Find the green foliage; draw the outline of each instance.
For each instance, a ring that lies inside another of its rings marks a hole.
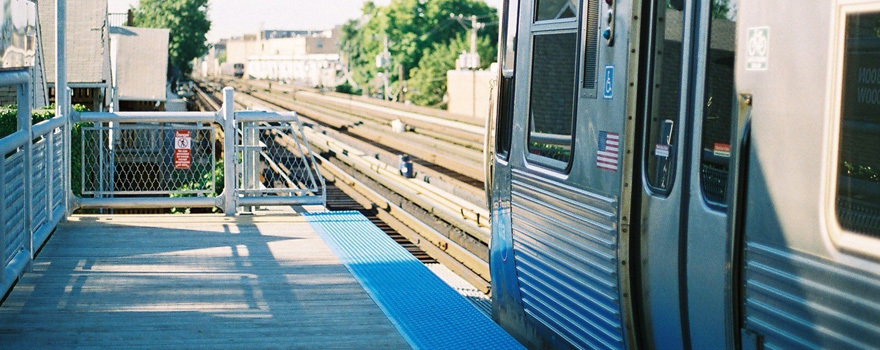
[[[208,196],[214,197],[219,196],[225,186],[224,181],[224,163],[222,159],[216,161],[214,171],[206,171],[198,177],[198,180],[184,185],[176,190],[180,191],[201,190],[210,189],[213,183],[215,185],[214,189],[214,193]],[[171,208],[171,213],[182,214],[190,214],[191,210],[190,208]],[[171,195],[172,198],[181,197],[192,197],[197,196],[192,194],[185,194],[175,193]],[[218,212],[220,208],[213,208],[212,212]],[[216,183],[212,180],[216,177]]]
[[[855,165],[849,162],[843,161],[843,174],[853,178],[875,182],[880,183],[880,170],[871,168],[870,166]]]
[[[470,49],[469,36],[462,33],[450,42],[445,44],[435,44],[421,60],[418,66],[411,73],[411,78],[409,82],[410,92],[408,97],[414,104],[425,106],[439,106],[442,102],[447,90],[447,71],[454,69],[456,60],[461,53]],[[495,47],[487,37],[478,37],[477,47],[484,67],[494,61],[485,57],[495,57]]]
[[[479,22],[489,24],[479,32],[482,60],[487,63],[495,60],[498,28],[497,11],[480,0],[392,0],[388,6],[377,7],[372,1],[367,1],[362,8],[363,16],[362,20],[352,20],[343,25],[340,42],[343,55],[348,59],[354,81],[369,90],[377,75],[382,69],[376,67],[376,56],[383,52],[385,35],[389,40],[389,50],[392,56],[392,66],[388,69],[393,90],[399,87],[401,65],[404,73],[404,78],[415,75],[411,70],[415,69],[426,56],[462,38],[468,30],[450,15],[477,16]],[[421,81],[445,80],[446,71],[422,68]],[[459,52],[455,52],[449,63],[443,63],[447,67],[452,67]],[[416,99],[425,105],[426,99]],[[427,77],[429,73],[435,74]]]
[[[169,63],[185,74],[189,74],[192,70],[191,63],[195,58],[200,57],[206,53],[208,48],[206,34],[210,29],[211,23],[207,16],[208,6],[208,0],[140,0],[139,7],[135,10],[134,23],[136,27],[159,28],[165,28],[170,29],[169,51]]]
[[[719,19],[730,19],[731,11],[730,0],[713,0],[712,3],[711,12],[712,18]]]
[[[335,91],[339,93],[352,94],[359,94],[361,93],[361,89],[355,89],[352,85],[348,83],[348,81],[343,82],[343,83],[336,86]]]
[[[219,54],[217,58],[220,65],[226,62],[227,62],[227,52],[224,51]]]

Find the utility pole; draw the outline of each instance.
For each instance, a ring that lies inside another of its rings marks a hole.
[[[384,48],[383,53],[376,56],[376,64],[377,68],[384,68],[383,79],[384,88],[383,95],[383,99],[387,101],[389,98],[389,81],[388,76],[389,72],[388,69],[390,65],[391,55],[389,49],[389,41],[388,36],[386,33],[384,36]]]
[[[407,90],[407,85],[406,81],[404,77],[405,70],[402,64],[400,64],[399,67],[399,81],[401,85],[399,95],[398,102],[406,102],[405,98],[405,94]]]
[[[384,100],[389,101],[389,80],[388,73],[389,75],[388,67],[390,64],[390,60],[389,41],[388,36],[386,33],[384,36],[384,47],[383,58],[384,74],[383,78],[384,82]]]

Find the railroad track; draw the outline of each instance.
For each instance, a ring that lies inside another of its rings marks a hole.
[[[476,208],[469,212],[462,210],[455,213],[421,197],[431,197],[442,202],[448,194],[429,185],[411,184],[395,185],[383,180],[378,172],[393,172],[377,160],[364,161],[352,155],[358,154],[357,150],[325,136],[320,132],[312,130],[309,139],[315,149],[321,150],[323,154],[315,155],[319,162],[319,169],[327,180],[328,198],[328,208],[334,210],[358,210],[373,221],[388,234],[420,259],[429,264],[433,261],[439,262],[482,292],[489,293],[488,254],[488,213]],[[221,104],[216,95],[199,88],[196,95],[197,101],[207,110],[216,110]],[[285,108],[255,97],[239,95],[236,104],[246,107],[257,105],[279,109]],[[285,143],[286,134],[269,136],[265,141]],[[485,309],[485,301],[477,298],[478,306]],[[460,207],[474,207],[464,203]]]
[[[330,128],[395,154],[410,154],[415,163],[437,175],[463,186],[472,192],[475,204],[481,204],[484,177],[482,145],[484,136],[481,125],[456,119],[419,114],[408,111],[397,111],[386,106],[371,105],[363,101],[342,97],[337,94],[321,94],[311,90],[300,91],[289,86],[272,84],[273,88],[287,88],[280,92],[239,80],[222,81],[232,86],[239,92],[285,110],[291,110],[325,127]],[[394,120],[402,120],[407,126],[407,133],[388,133]]]

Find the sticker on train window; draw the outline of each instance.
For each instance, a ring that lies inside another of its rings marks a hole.
[[[670,149],[672,148],[668,145],[656,145],[655,148],[655,156],[659,157],[668,158],[670,154]]]
[[[722,143],[715,143],[714,146],[713,150],[713,154],[716,156],[723,157],[730,157],[731,153],[731,151],[730,144]]]

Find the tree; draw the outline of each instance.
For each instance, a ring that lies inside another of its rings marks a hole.
[[[189,74],[192,70],[191,63],[195,58],[200,57],[207,53],[208,46],[206,34],[210,29],[211,23],[207,16],[208,0],[140,0],[139,7],[135,9],[134,23],[135,27],[160,28],[166,28],[170,30],[169,48],[169,64],[185,74]]]
[[[447,91],[447,72],[455,68],[455,62],[461,53],[470,49],[470,40],[468,35],[461,34],[448,44],[436,44],[420,61],[418,67],[413,70],[410,82],[410,100],[417,105],[428,106],[437,106],[441,104]],[[480,55],[484,68],[494,61],[496,48],[486,36],[478,38],[477,51]]]
[[[717,19],[730,19],[731,13],[731,8],[729,0],[712,0],[711,14],[712,18]]]
[[[392,65],[389,69],[392,90],[399,90],[400,72],[403,71],[403,77],[412,76],[415,80],[415,68],[420,66],[421,59],[443,47],[451,45],[453,41],[465,34],[469,30],[450,15],[476,16],[480,22],[488,25],[478,32],[482,44],[490,48],[480,52],[485,63],[494,62],[497,42],[498,22],[496,10],[479,0],[392,0],[389,5],[380,7],[368,0],[362,8],[362,19],[349,21],[343,26],[340,47],[350,67],[352,80],[368,93],[371,86],[381,69],[376,66],[376,56],[384,51],[384,37],[388,36],[389,48],[392,58]],[[434,67],[421,69],[421,81],[445,79],[446,71]],[[444,67],[452,67],[460,51],[451,56],[447,51],[442,57],[452,57],[448,63],[443,63]],[[427,103],[427,99],[417,99],[422,103]],[[445,80],[443,85],[445,94]],[[469,27],[470,23],[464,23]]]

